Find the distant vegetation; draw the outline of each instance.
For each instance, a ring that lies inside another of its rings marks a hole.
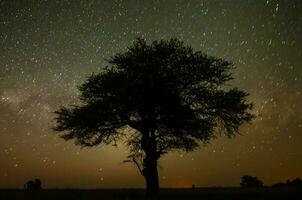
[[[272,187],[302,187],[302,180],[300,178],[296,178],[296,179],[291,180],[293,181],[288,180],[284,183],[280,182],[280,183],[273,184]]]
[[[243,187],[263,187],[263,182],[256,177],[246,175],[241,178],[241,183],[239,184]]]
[[[24,185],[24,189],[29,190],[38,190],[42,189],[42,183],[40,179],[34,179],[36,180],[31,180],[25,183]]]
[[[248,175],[244,175],[246,176],[242,176],[241,180],[240,185],[245,188],[252,188],[263,187],[264,185],[262,181],[257,177],[250,176]],[[284,183],[282,182],[274,184],[270,187],[302,187],[302,180],[300,178],[296,178],[291,181],[292,180],[288,180]]]

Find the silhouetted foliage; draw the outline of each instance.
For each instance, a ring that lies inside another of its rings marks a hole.
[[[297,178],[293,180],[289,183],[289,186],[297,187],[301,187],[302,185],[302,180],[299,178]]]
[[[243,187],[248,187],[252,188],[257,187],[263,187],[263,182],[256,177],[245,175],[247,176],[243,176],[241,179],[241,183],[239,184]]]
[[[42,189],[42,184],[40,179],[34,179],[36,180],[31,180],[24,184],[24,189],[29,190],[38,190]]]
[[[274,184],[273,183],[272,187],[302,187],[302,180],[299,178],[297,178],[291,181],[289,180],[287,180],[286,183],[281,183],[283,182]]]
[[[276,183],[271,186],[273,187],[285,187],[287,185],[285,183],[279,182],[280,183]]]
[[[148,45],[144,39],[137,39],[134,43],[126,52],[116,54],[108,60],[109,64],[102,73],[92,75],[79,87],[81,104],[67,108],[63,107],[54,113],[57,113],[55,130],[64,133],[60,136],[66,140],[75,139],[76,144],[84,146],[93,146],[101,144],[115,144],[120,140],[124,140],[129,147],[130,152],[128,158],[125,162],[134,162],[141,174],[145,177],[148,196],[156,195],[159,191],[157,164],[158,159],[164,154],[174,150],[193,151],[203,143],[207,143],[213,138],[220,134],[224,134],[230,137],[237,135],[239,126],[252,119],[253,115],[249,112],[252,106],[246,99],[249,94],[236,88],[232,88],[225,83],[232,80],[231,70],[235,68],[233,64],[222,59],[209,56],[198,51],[194,53],[193,49],[177,39],[155,41]]]

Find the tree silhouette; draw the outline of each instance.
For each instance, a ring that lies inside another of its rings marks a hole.
[[[243,187],[247,187],[251,188],[258,187],[263,187],[263,182],[256,177],[246,175],[241,178],[241,183],[239,184]]]
[[[247,93],[236,88],[232,88],[225,83],[233,79],[230,71],[234,68],[233,64],[222,59],[209,56],[198,51],[194,52],[190,46],[186,46],[180,41],[176,39],[155,41],[148,45],[144,39],[138,39],[125,52],[116,54],[108,60],[109,64],[102,73],[92,75],[79,87],[81,104],[67,108],[63,107],[54,113],[57,113],[55,130],[61,132],[60,136],[66,140],[75,139],[76,144],[84,146],[93,146],[101,144],[115,144],[120,140],[125,140],[129,148],[129,155],[126,162],[134,162],[146,181],[146,195],[151,198],[159,194],[159,186],[157,166],[157,162],[162,155],[170,151],[177,150],[191,151],[199,147],[203,143],[207,143],[219,134],[224,134],[231,137],[237,134],[239,126],[245,122],[249,122],[254,116],[249,112],[253,105],[246,101]]]
[[[42,183],[40,179],[34,179],[36,180],[31,180],[25,183],[24,185],[24,189],[29,190],[38,190],[42,189]]]
[[[300,178],[296,178],[294,179],[291,181],[292,180],[288,180],[284,183],[280,182],[280,183],[273,184],[272,187],[302,187],[302,180]]]

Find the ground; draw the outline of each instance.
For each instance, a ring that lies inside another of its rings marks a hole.
[[[212,200],[268,200],[272,199],[277,200],[296,200],[302,199],[302,188],[269,188],[266,187],[262,188],[255,188],[251,189],[237,188],[206,188],[184,189],[161,189],[161,200],[176,200],[180,199],[189,200],[193,199]],[[38,191],[28,191],[13,189],[2,189],[0,192],[0,199],[3,200],[75,200],[122,200],[130,199],[137,200],[144,199],[144,189],[100,189],[92,190],[70,189],[50,189]]]

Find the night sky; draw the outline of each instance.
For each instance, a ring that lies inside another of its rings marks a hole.
[[[93,72],[100,72],[107,63],[105,59],[116,53],[125,51],[137,36],[149,41],[177,37],[196,50],[234,62],[237,68],[233,71],[235,79],[231,84],[249,92],[249,100],[255,103],[254,113],[258,116],[251,124],[244,125],[241,129],[242,136],[231,139],[224,137],[218,138],[193,153],[174,152],[163,157],[159,163],[159,179],[162,187],[190,187],[193,183],[197,186],[239,186],[240,177],[246,174],[259,177],[266,185],[302,176],[302,11],[302,1],[296,0],[207,0],[202,1],[170,0],[165,1],[133,0],[71,1],[64,0],[34,1],[0,0],[0,188],[22,187],[25,182],[34,178],[40,178],[44,186],[50,188],[101,188],[124,187],[144,187],[145,181],[133,164],[121,164],[126,157],[128,151],[122,143],[117,148],[110,146],[99,146],[91,148],[81,148],[63,140],[50,128],[55,124],[53,112],[61,106],[77,103],[77,87]]]

